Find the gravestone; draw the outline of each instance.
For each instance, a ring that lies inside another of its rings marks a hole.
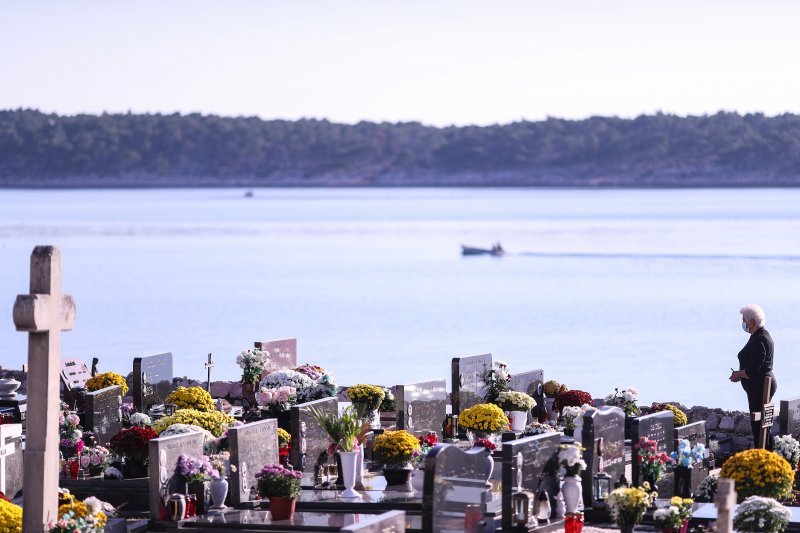
[[[487,354],[452,359],[451,368],[451,395],[452,413],[456,415],[462,411],[483,401],[484,389],[482,379],[483,374],[492,368],[492,354]]]
[[[3,492],[10,499],[15,498],[23,486],[23,453],[21,445],[22,441],[22,424],[0,424],[0,492]]]
[[[383,513],[351,525],[345,526],[340,529],[341,532],[352,533],[404,533],[406,530],[406,515],[405,511],[396,510]]]
[[[685,439],[689,441],[692,448],[699,444],[706,446],[706,459],[699,463],[695,464],[691,470],[690,484],[692,494],[696,494],[700,484],[710,473],[711,467],[708,458],[708,439],[705,421],[700,421],[675,428],[675,439],[674,448],[677,449],[679,441]]]
[[[447,398],[446,380],[441,380],[431,381],[395,386],[395,397],[397,408],[397,429],[404,429],[419,434],[434,431],[441,436],[443,423],[446,416]]]
[[[525,372],[512,374],[509,384],[510,389],[514,391],[523,392],[534,398],[537,404],[534,408],[534,412],[538,415],[539,411],[538,406],[540,409],[544,401],[542,389],[544,381],[543,371],[542,369]],[[529,412],[528,423],[532,420]]]
[[[586,469],[582,474],[583,500],[585,508],[592,507],[595,503],[593,496],[593,482],[595,475],[602,470],[611,477],[612,484],[619,482],[621,477],[625,475],[625,412],[618,407],[604,406],[598,409],[594,408],[588,409],[583,417],[582,444],[584,451],[584,459],[587,465]]]
[[[84,361],[78,358],[61,360],[61,382],[63,386],[62,394],[63,400],[72,409],[81,412],[85,409],[82,392],[84,391],[87,380],[92,377]]]
[[[26,444],[24,466],[25,489],[23,495],[23,531],[43,531],[49,521],[57,519],[57,500],[51,496],[57,493],[59,465],[58,435],[60,394],[59,388],[61,363],[60,356],[60,332],[71,330],[75,320],[76,308],[72,296],[61,294],[61,254],[57,247],[50,246],[36,246],[32,253],[30,263],[30,294],[17,296],[13,309],[13,319],[17,331],[28,332],[28,370],[27,391],[28,398],[27,417],[31,422],[26,425]]]
[[[339,412],[339,403],[336,397],[321,399],[292,406],[290,416],[291,438],[291,463],[296,470],[305,471],[307,466],[314,466],[322,452],[326,452],[331,442],[328,435],[311,414],[308,407],[313,407],[317,410],[324,413],[335,414]]]
[[[236,467],[236,471],[231,470],[230,483],[231,502],[235,506],[251,500],[251,491],[256,485],[255,474],[259,472],[265,464],[279,464],[277,428],[277,419],[265,419],[229,429],[228,434],[231,465]]]
[[[116,385],[95,391],[85,393],[84,429],[94,432],[98,444],[106,446],[109,440],[122,429],[121,419],[122,391],[122,385]]]
[[[674,423],[674,414],[670,411],[662,411],[638,417],[633,419],[631,445],[632,443],[632,484],[639,487],[644,480],[640,474],[638,461],[636,459],[636,452],[633,448],[643,436],[657,442],[657,451],[669,454],[674,451],[675,442]],[[664,492],[668,497],[672,497],[672,478],[671,473],[658,481],[659,493]]]
[[[467,506],[477,506],[481,519],[486,515],[487,503],[492,494],[488,480],[491,471],[490,454],[485,448],[474,448],[466,452],[453,445],[441,444],[435,446],[427,455],[425,461],[422,514],[423,518],[423,532],[448,531],[464,531]]]
[[[149,507],[151,520],[159,520],[161,506],[164,497],[177,492],[183,494],[185,490],[185,483],[182,477],[176,471],[178,458],[183,454],[193,457],[199,457],[203,455],[203,433],[187,433],[178,435],[153,439],[149,441],[149,465],[148,469],[149,483]]]
[[[780,400],[779,428],[781,435],[790,435],[796,438],[800,435],[800,397],[796,397],[788,400]]]
[[[535,496],[539,494],[541,489],[547,491],[549,497],[552,511],[556,509],[556,496],[560,489],[560,481],[558,477],[558,455],[561,434],[555,432],[538,435],[502,443],[502,526],[504,531],[512,530],[514,514],[512,499],[513,493],[520,490],[532,492]]]
[[[297,339],[284,339],[286,340],[268,341],[255,341],[254,347],[270,353],[266,364],[262,373],[262,377],[267,374],[279,370],[291,369],[297,367]]]
[[[163,404],[165,398],[171,393],[173,376],[173,358],[170,352],[134,358],[133,367],[133,374],[132,393],[135,409],[139,412],[145,412],[150,406]]]

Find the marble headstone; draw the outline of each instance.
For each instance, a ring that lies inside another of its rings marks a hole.
[[[483,374],[492,368],[492,354],[487,354],[473,356],[452,358],[451,367],[451,401],[453,414],[458,414],[462,411],[483,401],[484,388],[482,381]]]
[[[586,469],[582,474],[583,499],[585,507],[590,507],[594,505],[593,492],[593,478],[601,469],[611,477],[612,483],[617,483],[625,473],[625,412],[618,407],[604,406],[597,409],[593,408],[586,411],[583,418],[582,443],[584,450],[584,459],[587,465]]]
[[[708,455],[708,438],[705,421],[696,422],[675,428],[675,448],[677,449],[680,440],[685,439],[689,441],[692,448],[698,444],[703,444],[706,448],[706,455]],[[691,492],[696,493],[701,482],[709,475],[710,471],[708,460],[703,461],[695,464],[691,470]]]
[[[151,520],[158,520],[160,507],[164,497],[176,492],[183,493],[185,485],[182,477],[176,472],[178,457],[183,454],[193,457],[199,457],[203,455],[203,433],[188,433],[178,435],[153,439],[149,441],[149,507]]]
[[[133,367],[133,376],[132,393],[135,409],[140,412],[145,412],[150,406],[163,404],[165,398],[171,392],[173,376],[173,358],[170,352],[134,358]]]
[[[525,393],[534,398],[537,403],[535,409],[543,404],[543,397],[541,388],[544,382],[543,370],[540,369],[531,371],[511,374],[511,380],[509,384],[511,390]],[[530,413],[528,419],[530,423]]]
[[[800,397],[796,397],[788,400],[780,400],[779,426],[781,435],[791,435],[796,438],[800,435]]]
[[[86,382],[91,376],[89,370],[84,362],[78,358],[72,358],[61,360],[61,378],[66,390],[85,389]]]
[[[404,533],[406,529],[406,515],[405,511],[394,510],[383,513],[362,521],[358,523],[342,527],[339,531],[350,533]]]
[[[279,370],[291,369],[297,367],[297,339],[284,339],[286,340],[268,341],[256,341],[253,346],[269,353],[268,359],[264,369],[263,375]]]
[[[291,460],[293,467],[297,470],[304,471],[313,467],[321,454],[327,450],[331,442],[328,435],[311,414],[308,407],[313,407],[320,412],[332,414],[338,413],[339,402],[335,396],[296,405],[291,407]]]
[[[106,446],[109,440],[122,429],[121,421],[122,385],[115,385],[96,391],[85,393],[84,429],[94,432],[98,444]]]
[[[397,408],[397,429],[404,429],[417,434],[434,431],[441,436],[443,423],[446,415],[447,399],[446,380],[441,380],[431,381],[395,386],[395,396]]]
[[[231,471],[230,482],[231,501],[234,506],[251,500],[251,495],[256,485],[255,474],[259,472],[265,464],[279,464],[277,429],[277,419],[266,419],[231,428],[228,432],[231,465],[236,467],[236,471]]]
[[[632,467],[632,483],[636,486],[640,486],[643,480],[640,474],[638,461],[635,459],[636,455],[636,451],[633,447],[638,443],[642,436],[657,442],[657,451],[669,454],[674,451],[675,440],[674,427],[674,414],[670,411],[662,411],[654,413],[638,417],[633,419],[631,444],[632,444],[632,459],[631,463]],[[659,489],[667,484],[659,482]]]
[[[512,496],[515,491],[522,490],[529,491],[538,495],[541,489],[547,491],[550,499],[551,509],[555,510],[555,499],[560,487],[560,482],[557,474],[558,470],[558,455],[560,444],[560,434],[553,432],[502,443],[502,502],[503,530],[511,530],[514,512],[512,502]]]
[[[22,442],[22,424],[2,424],[0,427],[0,491],[4,493],[10,499],[15,498],[22,489],[23,485],[23,453],[21,444]]]

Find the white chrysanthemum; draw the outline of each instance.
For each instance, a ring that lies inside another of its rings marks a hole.
[[[137,426],[151,426],[152,422],[149,416],[143,413],[137,413],[132,414],[129,419],[131,424]]]

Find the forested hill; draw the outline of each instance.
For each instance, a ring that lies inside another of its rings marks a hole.
[[[800,115],[770,117],[727,113],[685,118],[661,114],[630,119],[598,117],[575,121],[556,119],[479,127],[431,127],[416,123],[379,123],[337,124],[322,120],[266,120],[250,117],[229,118],[199,115],[153,115],[119,114],[60,116],[29,110],[0,111],[0,186],[189,186],[194,185],[391,186],[800,186]]]

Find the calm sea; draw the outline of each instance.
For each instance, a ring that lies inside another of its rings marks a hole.
[[[388,385],[448,377],[451,357],[490,352],[509,363],[512,372],[543,368],[546,376],[601,397],[617,387],[638,386],[644,401],[669,401],[745,409],[744,392],[726,379],[746,338],[740,327],[739,307],[752,301],[763,305],[775,343],[779,399],[800,395],[800,190],[638,190],[422,189],[400,190],[256,189],[251,199],[239,189],[0,191],[0,365],[19,368],[26,358],[26,335],[14,331],[11,312],[14,295],[27,292],[29,254],[36,244],[57,244],[63,252],[63,287],[77,299],[78,317],[74,331],[63,335],[63,355],[101,358],[101,369],[129,373],[134,356],[172,350],[178,374],[201,378],[207,352],[215,354],[214,378],[237,379],[236,354],[254,341],[298,337],[299,360],[327,366],[341,385],[364,381]],[[487,246],[498,240],[509,253],[504,257],[461,257],[459,244]]]

